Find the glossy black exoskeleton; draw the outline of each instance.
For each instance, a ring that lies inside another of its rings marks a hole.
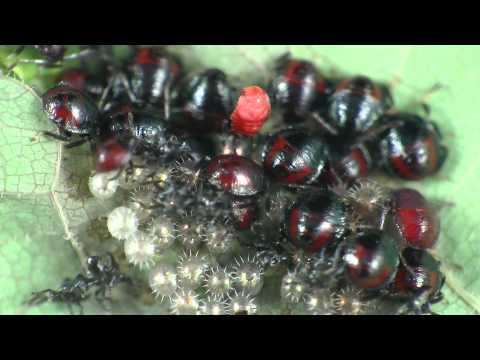
[[[95,289],[94,294],[95,298],[101,305],[105,306],[105,300],[110,300],[107,294],[115,287],[123,283],[132,284],[132,280],[119,271],[118,265],[111,254],[103,256],[92,256],[87,259],[87,271],[85,275],[79,274],[73,279],[66,278],[57,290],[47,289],[39,292],[35,292],[25,304],[32,306],[38,305],[48,301],[50,302],[63,303],[67,305],[71,313],[73,313],[72,305],[77,305],[80,309],[82,315],[83,313],[82,303],[91,296],[90,290]]]
[[[383,116],[381,122],[386,124],[394,122],[398,122],[402,125],[388,129],[381,134],[379,141],[380,162],[382,167],[391,174],[406,180],[419,180],[438,172],[445,162],[448,155],[448,148],[442,144],[442,136],[437,126],[432,122],[426,120],[416,114],[404,113],[397,113]]]
[[[346,222],[347,210],[340,197],[330,191],[319,191],[303,196],[297,201],[287,210],[285,220],[285,232],[288,238],[296,247],[304,249],[307,253],[314,253],[318,251],[329,244],[333,244],[342,240],[346,234],[347,225]]]
[[[155,106],[163,106],[167,108],[166,113],[168,119],[168,114],[172,87],[176,85],[182,75],[182,65],[179,58],[159,48],[138,48],[135,52],[134,58],[128,66],[128,70],[132,92],[137,104],[147,104]]]
[[[210,132],[220,132],[227,128],[229,124],[229,118],[235,106],[234,100],[234,91],[228,82],[226,74],[222,71],[218,69],[208,69],[192,78],[180,89],[178,98],[175,103],[175,108],[179,108],[180,112],[172,117],[172,122],[175,126],[202,134]]]
[[[273,105],[279,108],[284,114],[285,120],[292,122],[297,122],[305,120],[309,118],[313,112],[324,107],[332,89],[331,83],[324,78],[317,70],[314,64],[308,61],[292,58],[288,53],[277,59],[275,66],[275,78],[270,82],[269,91]]]
[[[286,184],[310,184],[316,181],[327,172],[330,166],[328,148],[321,136],[309,133],[307,130],[299,129],[286,129],[272,135],[267,139],[262,149],[261,156],[264,168],[269,175],[276,181]]]
[[[440,263],[436,260],[426,251],[407,248],[403,252],[403,258],[405,262],[400,264],[394,281],[391,285],[389,291],[393,297],[408,301],[408,303],[400,308],[399,313],[416,313],[421,314],[430,313],[430,306],[441,301],[443,297],[441,290],[445,281],[445,277],[440,270]]]
[[[58,127],[59,135],[46,132],[46,134],[66,142],[72,135],[78,135],[87,139],[95,138],[99,133],[100,117],[100,113],[94,101],[85,93],[69,86],[65,85],[60,85],[50,89],[42,96],[43,108],[48,118]],[[70,147],[85,141],[69,144]]]
[[[216,149],[216,145],[214,141],[209,137],[182,136],[177,139],[178,148],[177,146],[176,150],[177,154],[174,154],[177,156],[179,152],[181,156],[185,156],[192,161],[199,163],[208,160],[212,158],[217,154]]]
[[[387,87],[376,84],[366,77],[362,76],[358,76],[351,79],[344,80],[337,86],[335,91],[329,100],[328,107],[328,121],[344,139],[353,139],[361,134],[365,134],[375,126],[382,115],[393,106],[393,100]]]
[[[135,139],[137,144],[144,148],[161,151],[163,146],[167,143],[169,135],[166,122],[161,114],[148,111],[141,110],[129,104],[125,104],[116,107],[106,112],[103,116],[101,132],[101,137],[105,139],[113,137],[129,137]]]

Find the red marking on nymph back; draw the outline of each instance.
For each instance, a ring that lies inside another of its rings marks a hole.
[[[59,79],[59,83],[61,81],[68,83],[69,86],[76,89],[81,91],[85,89],[85,87],[87,79],[87,73],[84,71],[80,69],[69,69],[71,70],[66,70],[61,76]]]
[[[213,180],[218,181],[217,185],[227,192],[232,190],[238,175],[242,170],[242,169],[245,164],[243,158],[229,155],[219,155],[211,162],[207,168],[207,173],[211,175]]]
[[[337,92],[350,88],[350,83],[351,83],[350,79],[346,79],[339,83],[336,88],[336,92]]]
[[[313,237],[313,242],[310,246],[305,249],[306,251],[311,253],[319,251],[322,248],[331,240],[334,234],[334,226],[330,223],[325,220],[322,214],[322,218],[318,220],[321,222],[319,231],[316,236]],[[319,216],[312,215],[313,222],[315,222],[315,218]]]
[[[434,246],[438,238],[440,226],[439,219],[429,205],[426,199],[419,193],[415,190],[411,189],[400,189],[395,192],[395,219],[396,225],[403,239],[408,245],[420,249],[427,249]]]
[[[294,172],[290,171],[286,165],[284,165],[285,170],[291,172],[289,175],[281,179],[279,179],[280,182],[285,183],[295,183],[306,178],[312,174],[313,172],[311,168],[309,167],[305,167],[299,171]]]
[[[372,289],[377,288],[387,283],[390,277],[391,277],[394,270],[389,267],[385,265],[384,266],[384,267],[380,273],[375,276],[368,279],[362,279],[361,284],[362,288],[368,289]]]
[[[301,74],[302,66],[307,71],[311,64],[296,60],[291,60],[287,66],[286,72],[284,76],[289,84],[297,86],[302,86],[305,82],[305,74]],[[321,94],[325,93],[327,86],[323,79],[317,79],[317,74],[315,69],[312,69],[315,76],[315,91]]]
[[[273,159],[279,152],[284,150],[285,149],[293,149],[293,148],[290,144],[285,138],[281,137],[280,137],[275,140],[275,141],[272,147],[268,153],[266,158],[265,160],[265,164],[270,167],[273,163]]]
[[[374,85],[372,90],[371,92],[371,96],[375,98],[376,100],[381,101],[383,99],[383,95],[382,92],[378,86]]]
[[[404,208],[406,209],[398,209],[398,218],[401,219],[402,232],[405,239],[409,244],[415,245],[417,241],[422,235],[422,228],[421,228],[424,223],[424,215],[420,209]]]
[[[237,226],[239,229],[244,230],[249,228],[251,223],[251,218],[248,209],[243,209],[243,214],[242,212],[240,221]]]
[[[290,213],[289,231],[290,237],[295,243],[297,246],[296,238],[298,234],[297,230],[297,226],[299,221],[300,216],[299,209],[297,208],[293,208]]]
[[[324,94],[326,91],[327,86],[324,80],[323,82],[323,79],[321,79],[316,82],[316,86],[315,88],[317,93]]]
[[[424,249],[432,248],[435,244],[438,238],[439,226],[437,219],[432,213],[430,209],[418,209],[406,208],[397,210],[398,218],[400,222],[401,230],[403,236],[406,242],[410,245],[417,248]]]
[[[285,76],[289,84],[298,85],[302,85],[302,80],[298,79],[297,72],[301,65],[302,65],[300,61],[293,60],[289,62],[287,67]]]
[[[367,175],[369,168],[367,161],[363,153],[360,149],[356,148],[351,152],[351,157],[354,162],[358,165],[359,169],[359,176],[363,177]]]
[[[359,286],[365,289],[375,289],[384,284],[388,281],[394,270],[390,267],[384,264],[380,273],[375,275],[370,274],[370,265],[373,257],[376,250],[371,250],[361,245],[357,245],[355,248],[355,256],[358,260],[358,264],[350,264],[348,271],[351,277],[357,282]]]
[[[273,164],[273,158],[280,152],[284,152],[287,154],[293,155],[297,151],[284,137],[278,137],[274,143],[271,149],[268,153],[265,161],[265,165],[270,168]],[[313,171],[310,167],[306,166],[298,171],[294,171],[288,168],[288,165],[282,163],[282,167],[288,175],[277,180],[283,183],[295,183],[300,181],[304,179],[313,173]]]
[[[318,251],[326,245],[332,238],[334,234],[334,225],[326,221],[323,214],[303,214],[303,216],[308,216],[307,224],[307,228],[302,232],[301,236],[312,241],[310,244],[303,249],[307,252],[313,253]],[[290,213],[289,220],[289,235],[294,245],[301,246],[297,238],[300,234],[298,232],[298,227],[302,210],[297,208],[293,208]],[[309,229],[312,225],[316,232],[314,233]]]
[[[389,158],[392,165],[392,166],[396,171],[398,174],[407,179],[411,179],[413,180],[417,178],[417,177],[413,172],[411,168],[407,166],[402,156],[393,156]]]
[[[158,63],[158,59],[154,57],[154,55],[152,49],[146,48],[142,49],[139,49],[137,53],[135,63],[141,65],[151,65],[156,64]]]
[[[218,179],[222,188],[228,191],[231,190],[233,183],[233,182],[235,178],[232,172],[226,172],[226,174],[223,170],[219,175]]]
[[[64,125],[68,124],[73,124],[78,130],[81,126],[80,120],[75,117],[72,112],[68,106],[69,99],[68,95],[63,95],[62,101],[62,105],[59,106],[55,108],[55,118],[57,119],[61,119]]]
[[[115,138],[108,140],[99,147],[97,151],[96,172],[107,172],[115,170],[118,170],[124,166],[129,162],[131,158],[131,154],[126,147],[122,146]]]
[[[410,274],[409,273],[404,266],[401,266],[397,271],[395,279],[393,288],[395,293],[400,293],[398,294],[404,295],[410,290],[411,290],[409,286],[409,278]]]
[[[432,135],[430,136],[424,140],[425,145],[427,150],[428,161],[427,170],[429,174],[432,174],[438,170],[438,151],[436,142]]]

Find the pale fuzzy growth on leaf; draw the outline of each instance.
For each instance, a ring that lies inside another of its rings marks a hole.
[[[233,283],[232,274],[225,268],[217,266],[215,267],[211,267],[206,271],[204,285],[207,294],[211,294],[214,296],[224,296],[228,295],[233,288]]]
[[[154,268],[150,271],[149,278],[149,284],[152,291],[157,298],[160,297],[162,302],[166,296],[170,300],[175,293],[177,289],[177,276],[176,271],[174,267],[166,264],[159,264]]]
[[[195,251],[199,249],[202,243],[205,239],[207,235],[207,228],[205,224],[196,220],[193,213],[189,212],[183,216],[180,220],[178,220],[176,225],[177,231],[177,235],[179,243],[188,251]]]
[[[264,270],[261,264],[256,256],[251,256],[249,255],[245,258],[239,257],[234,260],[236,264],[233,268],[233,277],[235,286],[238,290],[251,295],[256,296],[262,290],[264,282]]]
[[[102,200],[103,199],[108,199],[114,196],[116,192],[119,185],[118,179],[113,179],[114,175],[110,173],[98,173],[92,175],[89,179],[88,183],[89,189],[93,196],[98,199]]]
[[[308,313],[312,315],[333,315],[334,311],[334,306],[332,297],[332,293],[327,289],[312,289],[306,296],[304,302]]]
[[[366,313],[372,310],[371,302],[368,302],[364,299],[365,295],[363,291],[354,287],[350,285],[346,287],[333,294],[333,305],[336,313],[342,315],[361,315]]]
[[[155,205],[153,198],[153,193],[154,185],[141,185],[136,187],[130,192],[129,198],[128,207],[135,211],[140,222],[143,223],[148,222],[151,218],[153,214],[153,209]]]
[[[187,251],[180,258],[178,262],[177,268],[177,272],[180,285],[182,288],[194,290],[200,286],[204,280],[206,270],[208,266],[207,260],[204,256],[200,256],[198,252]]]
[[[231,229],[224,224],[217,222],[209,225],[203,239],[207,248],[211,254],[215,256],[220,255],[227,253],[232,250],[233,246],[234,246],[235,236]]]
[[[143,233],[138,231],[125,240],[124,245],[124,249],[125,255],[128,261],[141,269],[147,269],[153,266],[155,262],[156,251],[156,247],[151,238],[147,236]]]
[[[174,294],[171,300],[171,312],[176,315],[198,315],[199,311],[200,303],[197,295],[191,290],[181,290]]]
[[[242,291],[240,293],[235,290],[233,294],[229,297],[229,313],[233,315],[253,315],[257,313],[257,306],[254,297],[251,295]]]
[[[293,272],[289,272],[283,277],[281,285],[280,292],[282,300],[288,303],[297,304],[304,300],[309,290],[310,290],[308,284],[297,274]]]
[[[163,252],[173,246],[177,237],[177,229],[174,222],[170,218],[166,216],[159,216],[151,221],[149,225],[146,230],[146,236],[149,237],[151,242],[155,244],[157,252]]]
[[[205,299],[200,301],[200,307],[199,307],[201,315],[227,315],[229,311],[228,307],[228,303],[226,299],[219,296],[210,295]]]
[[[124,240],[134,235],[133,234],[137,232],[139,224],[138,218],[133,210],[129,208],[125,207],[119,207],[110,212],[107,221],[107,226],[112,236],[120,240]]]

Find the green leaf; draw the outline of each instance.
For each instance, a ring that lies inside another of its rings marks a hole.
[[[2,290],[0,294],[0,313],[56,313],[60,310],[50,305],[40,308],[27,308],[21,304],[33,290],[57,285],[58,281],[56,274],[66,271],[74,272],[78,265],[78,261],[69,242],[65,241],[65,234],[51,200],[51,189],[55,179],[59,145],[41,136],[41,130],[51,130],[49,125],[41,110],[41,101],[31,88],[13,79],[2,77],[0,81],[0,149],[1,166],[0,171],[0,217],[2,221],[0,225],[0,286]]]
[[[328,75],[335,74],[351,75],[361,73],[383,82],[396,82],[395,95],[398,108],[406,108],[437,82],[447,87],[434,94],[429,102],[432,108],[432,118],[441,126],[450,150],[450,156],[444,169],[436,176],[420,183],[389,181],[396,186],[410,186],[421,190],[431,199],[438,202],[452,202],[454,206],[439,209],[442,225],[442,235],[434,254],[442,260],[447,278],[444,301],[433,309],[442,314],[472,314],[480,312],[480,280],[477,275],[480,269],[480,235],[477,217],[480,213],[480,206],[476,192],[477,175],[480,169],[480,158],[477,153],[477,137],[480,132],[480,123],[474,110],[478,97],[477,85],[480,81],[477,60],[480,56],[480,47],[475,46],[172,46],[172,50],[179,53],[193,72],[209,66],[221,67],[236,84],[265,84],[274,58],[289,50],[296,56],[311,59]],[[112,204],[99,204],[88,195],[85,182],[91,167],[85,154],[86,148],[60,153],[61,149],[57,143],[43,137],[39,131],[52,128],[41,114],[39,99],[30,88],[17,81],[3,77],[0,81],[0,215],[2,222],[0,226],[0,313],[23,313],[28,310],[20,304],[30,291],[57,286],[62,277],[78,273],[79,265],[75,251],[81,254],[89,221],[105,213]],[[272,293],[276,287],[271,286],[272,290],[258,300],[261,313],[279,312]],[[66,310],[63,306],[45,305],[27,311],[36,312],[61,313]],[[18,74],[31,84],[38,84],[38,73],[26,70]],[[126,312],[139,312],[147,310],[131,306]],[[69,245],[72,241],[78,245],[74,249]],[[99,312],[92,305],[90,312]],[[71,196],[72,188],[77,196]]]

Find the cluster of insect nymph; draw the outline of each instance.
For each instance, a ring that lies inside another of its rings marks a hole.
[[[390,87],[363,76],[326,78],[311,61],[286,54],[270,61],[270,82],[234,87],[225,72],[214,67],[197,72],[188,71],[172,46],[131,46],[125,60],[117,61],[110,46],[82,46],[79,52],[71,53],[67,45],[34,45],[39,57],[35,60],[18,60],[48,67],[63,66],[57,85],[42,94],[43,110],[58,130],[44,134],[54,141],[64,141],[66,150],[89,142],[95,165],[88,182],[91,195],[101,200],[115,197],[120,188],[129,192],[128,201],[112,210],[105,221],[108,232],[121,249],[120,254],[93,254],[87,259],[86,274],[65,280],[58,289],[35,292],[27,304],[34,305],[49,301],[81,306],[92,292],[102,304],[111,297],[107,296],[116,285],[137,286],[127,272],[135,268],[148,276],[148,290],[157,303],[167,302],[173,314],[262,314],[257,302],[269,280],[281,278],[275,291],[281,304],[279,314],[432,314],[431,305],[441,300],[445,278],[433,249],[440,235],[439,211],[418,191],[408,187],[394,188],[377,179],[387,178],[418,181],[438,173],[448,155],[440,130],[425,111],[424,115],[397,110]],[[102,71],[93,74],[86,65],[90,60],[102,64]],[[122,261],[128,264],[124,274],[116,263]],[[81,62],[78,67],[67,66],[73,60]],[[174,248],[173,258],[165,255]]]

